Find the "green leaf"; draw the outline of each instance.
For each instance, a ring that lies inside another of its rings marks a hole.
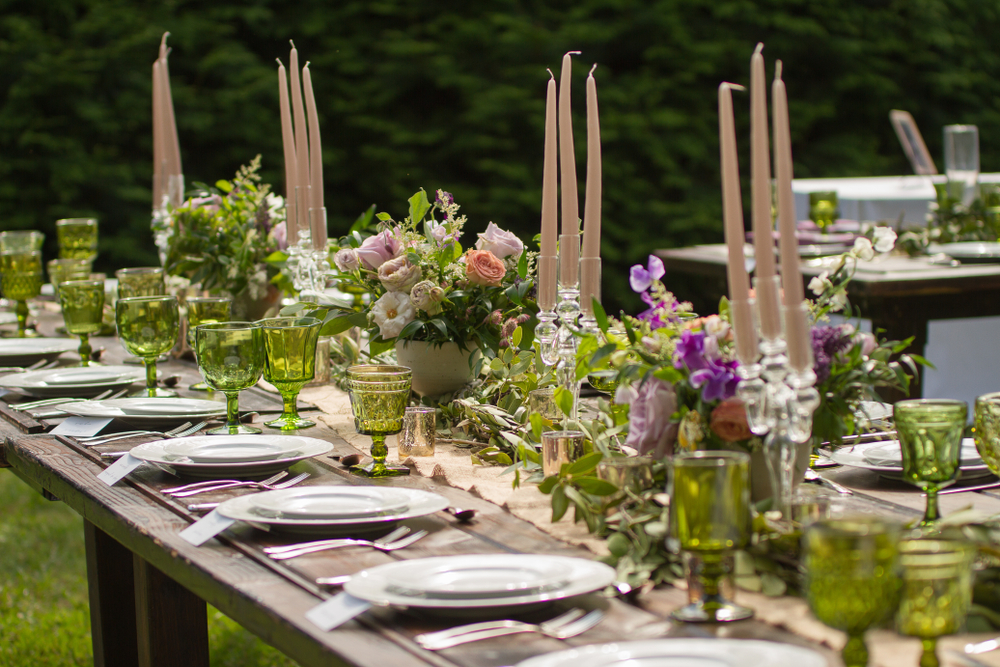
[[[224,193],[230,193],[233,189],[233,185],[229,181],[225,180],[218,180],[215,185],[218,189]]]
[[[405,325],[404,327],[400,332],[397,337],[401,339],[407,339],[413,337],[415,334],[423,329],[425,323],[421,320],[414,320]]]
[[[409,204],[409,217],[411,222],[415,224],[422,221],[427,212],[431,207],[425,191],[421,189],[408,200]]]
[[[390,340],[388,341],[384,340],[379,337],[369,341],[369,355],[374,357],[387,351],[394,348],[395,344],[395,340]]]
[[[603,497],[612,495],[618,492],[618,488],[612,483],[595,477],[587,476],[574,478],[573,482],[582,490],[590,494]]]
[[[511,346],[514,348],[519,348],[523,335],[523,331],[521,326],[517,326],[514,331],[511,335]]]
[[[539,413],[532,413],[529,417],[531,428],[531,432],[535,439],[540,441],[544,426],[544,419]]]
[[[547,477],[539,484],[538,488],[541,493],[546,494],[552,493],[553,489],[559,484],[559,478],[555,475]]]
[[[522,280],[526,279],[527,275],[528,266],[527,265],[527,259],[528,253],[522,250],[521,254],[518,260],[517,267],[517,274]]]
[[[582,457],[571,463],[566,472],[571,475],[582,475],[595,469],[598,463],[602,460],[603,456],[600,452],[593,452]]]
[[[569,501],[566,495],[566,487],[559,485],[552,490],[552,523],[558,522],[565,514],[569,507]]]
[[[554,393],[554,400],[564,415],[569,416],[572,411],[574,400],[573,394],[561,386],[557,386]]]
[[[607,314],[602,305],[595,297],[593,300],[593,310],[594,316],[600,330],[606,334],[609,326]]]
[[[371,224],[375,214],[376,205],[373,204],[358,216],[352,225],[349,231],[349,234],[354,234],[366,228]]]
[[[391,221],[392,219],[391,215],[385,212],[379,212],[376,217],[380,220],[384,222]]]

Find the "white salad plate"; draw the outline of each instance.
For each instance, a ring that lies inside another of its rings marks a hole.
[[[590,593],[605,588],[615,580],[616,571],[606,564],[582,558],[528,554],[483,555],[475,554],[404,560],[368,569],[353,576],[344,586],[345,593],[378,605],[391,605],[439,610],[492,608],[497,610],[526,605],[535,605]],[[452,596],[439,586],[431,586],[438,589],[428,592],[413,589],[428,579],[429,572],[434,572],[434,582],[451,590],[468,591],[468,595]],[[561,569],[558,577],[550,579],[537,569],[541,562],[546,573],[552,565]],[[549,584],[538,586],[539,579],[549,579]],[[484,579],[485,583],[474,583],[473,579]],[[443,574],[449,570],[453,572],[452,577]],[[478,594],[474,589],[480,586]]]
[[[67,396],[84,397],[96,395],[108,389],[124,388],[136,382],[145,380],[146,374],[143,367],[123,366],[94,366],[68,369],[64,368],[32,371],[8,375],[0,377],[0,387],[16,390],[21,393],[43,397],[62,397]]]
[[[898,441],[888,440],[843,447],[832,452],[830,458],[835,462],[845,466],[862,468],[872,470],[886,477],[898,479],[902,477],[902,456]],[[960,457],[960,479],[969,479],[987,476],[992,474],[979,455],[972,438],[963,439]]]
[[[149,442],[135,447],[130,451],[131,455],[177,474],[200,479],[220,479],[227,478],[250,479],[263,479],[289,467],[298,461],[325,454],[333,449],[333,445],[325,440],[300,436],[274,435],[218,435],[214,436],[194,436]],[[274,458],[253,461],[237,460],[226,460],[209,462],[195,461],[184,455],[171,454],[167,449],[177,443],[200,444],[210,440],[220,446],[232,443],[252,444],[257,441],[279,446],[285,453]]]
[[[270,494],[255,494],[254,499],[254,510],[269,517],[305,520],[342,519],[364,519],[386,515],[397,514],[408,509],[409,496],[398,489],[375,487],[350,487],[316,486],[314,487],[286,489]]]
[[[427,515],[446,509],[449,500],[440,495],[420,490],[393,488],[369,487],[378,491],[392,491],[386,497],[390,498],[405,497],[405,507],[398,510],[376,515],[333,518],[302,518],[283,516],[273,516],[272,512],[261,508],[261,504],[270,505],[275,493],[285,497],[284,490],[270,491],[242,496],[225,501],[216,510],[224,516],[240,521],[263,524],[280,531],[303,534],[344,535],[356,535],[385,532],[400,521]],[[336,489],[340,487],[315,486],[310,489]]]
[[[930,254],[943,253],[964,263],[995,263],[1000,262],[1000,243],[992,242],[958,242],[943,244],[931,244],[928,249]]]
[[[814,650],[788,644],[757,640],[714,638],[671,638],[589,645],[532,657],[517,664],[516,667],[773,667],[793,665],[797,667],[826,667],[827,659]]]
[[[66,338],[38,338],[30,339],[12,338],[8,339],[0,339],[0,365],[7,366],[26,366],[41,360],[51,360],[68,351],[73,351],[79,348],[79,340]],[[2,318],[0,324],[6,323]]]
[[[17,317],[16,313],[7,311],[2,311],[0,314],[0,325],[15,323],[17,322]]]

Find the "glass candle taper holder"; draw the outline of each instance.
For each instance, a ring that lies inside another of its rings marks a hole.
[[[63,259],[92,259],[96,257],[98,248],[98,220],[91,218],[70,218],[56,221],[57,238],[59,250],[59,257]]]
[[[265,362],[265,353],[262,327],[256,323],[241,321],[200,324],[195,331],[195,348],[201,374],[210,387],[225,394],[227,401],[227,421],[225,425],[205,432],[212,435],[260,434],[262,429],[241,424],[239,418],[239,392],[254,386],[261,378]]]
[[[4,296],[8,299],[16,302],[17,331],[12,335],[21,338],[39,336],[36,332],[27,328],[29,310],[27,301],[39,295],[44,281],[41,251],[5,251],[0,254],[0,272]]]
[[[927,498],[925,513],[920,525],[925,526],[939,519],[938,491],[954,483],[959,472],[961,446],[969,406],[963,401],[948,399],[915,399],[896,402],[893,407],[894,421],[902,453],[903,480],[923,490]]]
[[[179,333],[179,310],[176,296],[155,296],[153,297],[135,297],[119,299],[116,304],[116,322],[119,339],[128,352],[142,359],[146,370],[146,388],[130,395],[140,397],[176,397],[176,392],[157,387],[156,365],[158,357],[173,348],[177,341]]]
[[[278,418],[264,424],[270,427],[285,430],[294,430],[314,426],[316,422],[300,417],[297,411],[297,398],[301,388],[314,377],[317,340],[323,322],[316,318],[304,317],[267,318],[258,322],[262,328],[265,351],[264,379],[276,387],[282,396],[284,410]]]
[[[409,468],[402,466],[390,466],[385,463],[389,448],[385,442],[387,436],[398,433],[402,430],[405,410],[410,395],[412,371],[408,367],[389,365],[356,365],[348,368],[347,373],[349,395],[357,433],[372,436],[371,454],[373,461],[365,467],[358,466],[351,469],[352,473],[372,477],[383,477],[409,474]]]
[[[81,360],[80,366],[89,366],[92,349],[89,343],[89,336],[100,332],[103,324],[103,311],[105,300],[104,281],[80,280],[62,282],[59,294],[60,303],[67,333],[81,337],[79,352]]]
[[[194,333],[197,326],[204,324],[230,321],[232,317],[232,299],[227,297],[190,297],[185,300],[187,311],[187,319],[186,338],[188,344],[194,352],[197,364],[197,356]],[[211,389],[208,384],[203,381],[189,385],[189,390],[200,391],[207,391]]]
[[[432,407],[407,407],[404,414],[403,427],[398,439],[398,450],[400,458],[411,456],[420,457],[427,457],[434,456],[436,435],[436,409]]]

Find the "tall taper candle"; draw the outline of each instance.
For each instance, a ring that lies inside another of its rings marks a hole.
[[[297,208],[295,198],[295,190],[297,182],[297,171],[295,143],[290,104],[286,71],[284,66],[278,58],[279,104],[282,133],[286,184],[286,238],[293,243],[298,239],[298,233]]]
[[[601,138],[596,83],[593,73],[597,66],[595,63],[589,74],[586,83],[587,121],[587,178],[583,233],[582,258],[601,257],[601,219],[602,175]]]
[[[323,184],[322,151],[317,107],[312,85],[308,62],[303,69],[303,83],[308,121],[310,148],[310,179],[311,195],[310,208],[316,211],[321,211],[324,207]],[[325,249],[327,240],[326,220],[325,216],[311,213],[310,217],[313,249]]]
[[[558,114],[562,201],[562,218],[561,231],[563,235],[578,236],[580,229],[575,154],[572,126],[571,99],[571,76],[572,66],[571,55],[581,53],[575,51],[564,54],[559,86],[559,109]],[[578,262],[570,259],[571,251],[562,255],[567,261],[560,261],[560,281],[565,285],[574,285],[578,283]]]
[[[162,93],[164,120],[164,124],[166,132],[165,154],[168,165],[166,175],[167,180],[172,176],[179,176],[183,174],[179,145],[179,141],[174,112],[169,74],[168,61],[169,50],[166,45],[166,40],[170,33],[166,32],[162,35],[160,51]],[[180,205],[180,201],[171,203],[175,205]],[[184,193],[179,193],[182,197]]]
[[[764,62],[762,54],[763,44],[759,43],[753,54],[751,64],[751,160],[752,216],[756,265],[755,276],[758,280],[757,297],[762,335],[766,338],[775,338],[781,335],[780,300],[767,279],[775,276],[773,229],[771,214],[771,190],[769,160],[767,106]]]
[[[557,292],[556,263],[558,224],[558,173],[557,159],[558,153],[556,80],[550,69],[550,80],[547,85],[545,115],[542,204],[541,209],[541,232],[540,253],[537,270],[538,280],[538,305],[544,311],[550,311],[555,307]]]
[[[308,139],[306,120],[298,61],[298,51],[290,40],[292,47],[290,53],[289,75],[291,87],[291,98],[294,126],[296,157],[296,183],[299,192],[298,207],[298,230],[309,230],[310,221],[308,215],[308,209],[310,205],[309,184],[310,184]],[[290,244],[296,243],[298,239],[289,239]]]
[[[160,79],[160,68],[159,58],[152,65],[152,122],[153,144],[153,165],[152,208],[155,212],[163,205],[163,196],[166,180],[164,172],[165,167],[162,122],[163,124],[162,99],[162,85]]]
[[[798,243],[795,235],[796,229],[794,198],[792,190],[793,168],[786,89],[781,76],[782,65],[780,59],[776,63],[775,76],[772,87],[775,163],[777,195],[778,226],[780,234],[780,244],[782,285],[784,292],[784,303],[789,306],[803,301],[804,293],[799,260]]]

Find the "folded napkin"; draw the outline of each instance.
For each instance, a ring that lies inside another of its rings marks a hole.
[[[899,441],[887,441],[864,446],[862,456],[868,464],[880,467],[902,467],[902,456]],[[960,459],[963,465],[982,465],[983,462],[972,438],[965,438],[962,443],[960,454]]]

